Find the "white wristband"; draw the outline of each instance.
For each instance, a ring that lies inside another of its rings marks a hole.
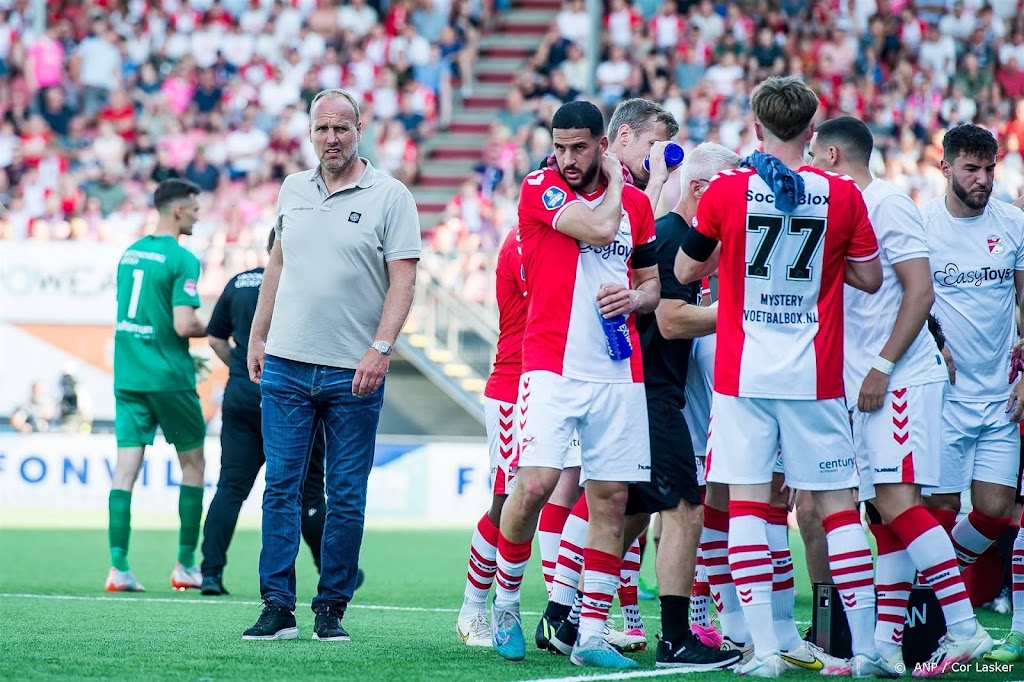
[[[879,355],[873,360],[872,368],[890,377],[895,368],[895,363],[890,361]]]

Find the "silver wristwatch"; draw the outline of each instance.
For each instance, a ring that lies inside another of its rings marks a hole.
[[[388,356],[392,353],[393,348],[392,345],[385,341],[381,340],[377,340],[371,344],[371,348],[381,354],[381,355]]]

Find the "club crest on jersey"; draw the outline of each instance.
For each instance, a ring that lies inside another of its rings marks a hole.
[[[549,210],[553,210],[561,207],[564,203],[567,196],[564,190],[557,187],[550,187],[542,194],[542,200],[545,206]]]
[[[1002,239],[997,236],[991,235],[987,237],[987,245],[990,253],[997,256],[1003,254],[1005,249]]]

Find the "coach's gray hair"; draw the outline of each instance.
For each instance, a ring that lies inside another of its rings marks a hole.
[[[726,169],[737,168],[741,160],[740,156],[720,143],[704,142],[686,155],[679,171],[681,189],[685,193],[691,181],[696,180],[710,180],[713,176]]]
[[[345,99],[351,106],[354,111],[357,124],[360,119],[360,108],[358,103],[354,97],[348,92],[339,88],[330,88],[318,92],[314,97],[310,105],[309,114],[310,119],[312,120],[314,111],[316,106],[321,100],[341,98]]]
[[[673,138],[679,133],[679,125],[672,114],[659,104],[655,102],[641,98],[633,98],[620,103],[614,111],[609,122],[609,136],[613,140],[622,124],[626,124],[633,131],[638,134],[644,133],[658,123],[664,123],[668,130],[669,139]]]

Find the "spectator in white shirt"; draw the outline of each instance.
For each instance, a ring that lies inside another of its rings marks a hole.
[[[365,0],[351,0],[349,4],[342,5],[338,10],[338,26],[351,31],[359,38],[366,36],[374,25],[378,23],[378,14],[373,8],[366,5]]]
[[[725,52],[719,62],[708,68],[705,74],[705,79],[710,83],[713,90],[718,96],[727,97],[733,92],[736,82],[744,78],[744,68],[738,64],[735,53],[731,52]]]
[[[560,35],[567,40],[581,44],[586,44],[589,34],[589,25],[588,17],[585,7],[584,0],[567,0],[562,9],[556,16],[556,23]]]
[[[245,179],[251,175],[258,173],[262,165],[263,154],[269,145],[269,136],[263,131],[254,126],[255,110],[248,108],[241,123],[227,136],[225,141],[227,154],[229,175],[232,180]]]
[[[952,37],[940,34],[939,29],[932,24],[928,29],[925,37],[920,46],[918,57],[918,62],[921,67],[930,69],[937,86],[944,87],[948,84],[951,74],[955,72],[956,64],[956,44]]]
[[[965,40],[974,30],[976,23],[976,15],[965,11],[963,4],[960,0],[956,0],[953,4],[952,12],[943,16],[940,20],[939,25],[939,30],[942,35],[949,36],[956,40],[961,41]]]
[[[120,87],[122,67],[121,55],[116,45],[116,35],[107,28],[106,22],[99,20],[93,23],[92,35],[80,44],[77,54],[80,61],[79,81],[84,86],[83,99],[83,110],[88,117],[98,112],[107,102],[111,90]]]
[[[723,18],[715,10],[711,0],[701,0],[697,10],[691,13],[689,20],[689,24],[698,26],[701,34],[704,39],[714,42],[720,39],[725,34],[725,24]]]
[[[624,94],[626,85],[632,70],[632,64],[624,49],[618,46],[611,46],[608,59],[600,63],[596,70],[595,76],[600,97],[605,106],[610,108],[615,106]]]

